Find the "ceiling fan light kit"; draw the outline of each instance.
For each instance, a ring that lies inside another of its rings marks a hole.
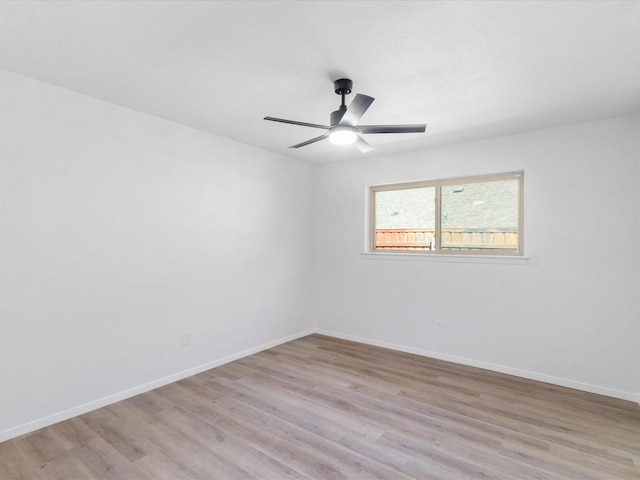
[[[341,145],[347,145],[354,144],[363,154],[374,149],[361,135],[366,134],[399,133],[424,133],[427,124],[395,125],[357,125],[361,118],[373,102],[374,98],[366,95],[358,94],[347,108],[345,101],[345,96],[351,93],[353,85],[352,79],[339,79],[333,82],[335,93],[341,96],[341,104],[338,109],[330,114],[330,125],[328,126],[273,117],[264,117],[264,120],[322,129],[327,130],[324,134],[301,143],[294,145],[288,148],[299,148],[319,141],[328,138],[332,144]]]
[[[332,129],[329,138],[330,142],[336,145],[349,145],[355,143],[357,139],[357,135],[356,131],[351,127],[343,126],[339,126]]]

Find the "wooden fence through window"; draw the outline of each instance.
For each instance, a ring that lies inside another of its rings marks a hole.
[[[483,229],[473,228],[444,228],[441,235],[441,249],[491,249],[495,250],[502,249],[515,250],[518,246],[518,232],[514,229],[487,228]],[[431,228],[414,228],[410,229],[376,229],[375,250],[399,249],[406,250],[431,250],[435,248],[435,230]]]

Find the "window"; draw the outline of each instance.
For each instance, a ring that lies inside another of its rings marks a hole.
[[[371,250],[376,251],[391,251],[456,254],[485,254],[522,255],[523,210],[522,206],[523,190],[523,172],[502,174],[371,187]]]

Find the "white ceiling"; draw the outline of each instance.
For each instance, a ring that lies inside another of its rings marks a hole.
[[[341,99],[333,91],[333,80],[346,76],[354,81],[354,91],[377,98],[362,120],[363,124],[428,123],[426,134],[369,135],[365,138],[377,149],[366,156],[378,155],[456,141],[514,133],[544,127],[640,112],[640,2],[636,1],[512,1],[493,2],[397,1],[320,1],[6,2],[0,2],[0,68],[267,150],[316,163],[363,156],[356,148],[335,146],[325,141],[295,150],[287,147],[323,133],[316,129],[263,121],[266,115],[324,124]]]

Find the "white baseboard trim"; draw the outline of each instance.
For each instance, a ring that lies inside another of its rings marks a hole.
[[[635,393],[613,389],[544,374],[504,366],[500,365],[442,353],[391,343],[317,328],[313,331],[319,334],[370,345],[432,358],[507,374],[560,386],[630,401],[640,404],[640,393]]]
[[[7,429],[0,431],[0,443],[54,424],[86,413],[166,385],[203,372],[222,365],[279,345],[314,333],[314,329],[309,329],[232,354],[206,363],[123,391],[44,417]]]

